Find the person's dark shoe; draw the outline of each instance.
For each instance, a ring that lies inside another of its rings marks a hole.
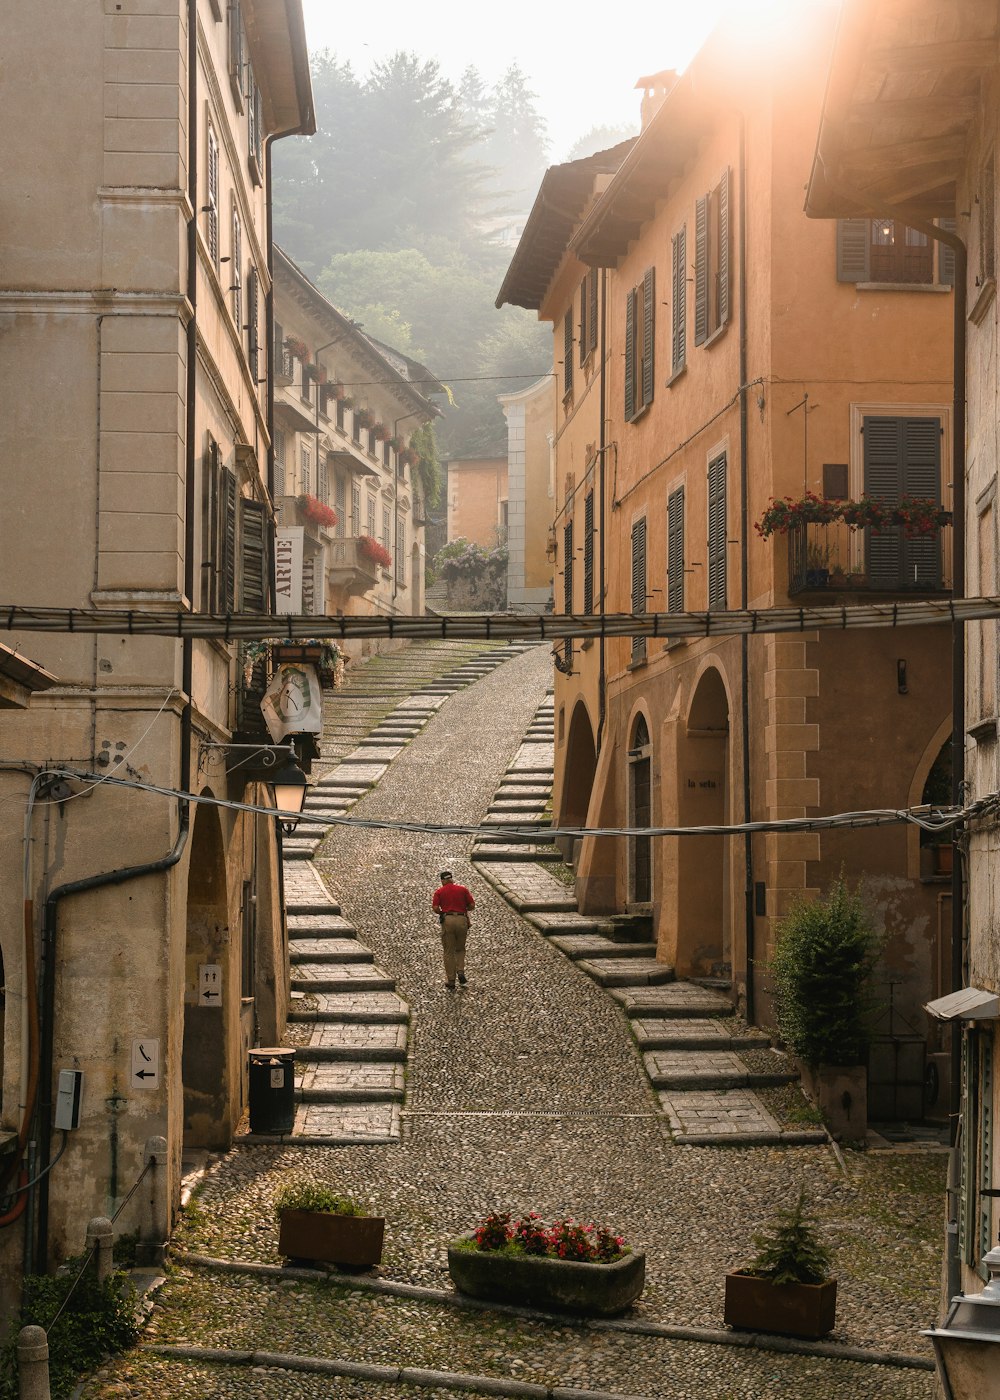
[[[447,990],[454,991],[455,989],[455,983],[446,981],[445,986]]]
[[[461,986],[465,986],[467,983],[467,976],[463,973],[458,973],[457,978],[458,982]]]

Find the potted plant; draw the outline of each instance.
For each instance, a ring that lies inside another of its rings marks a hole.
[[[303,493],[297,499],[297,504],[303,517],[311,523],[331,530],[336,526],[338,518],[336,511],[314,496]]]
[[[285,338],[284,345],[290,354],[304,363],[308,362],[310,357],[308,349],[304,341],[294,336],[289,336]]]
[[[392,563],[392,556],[382,543],[367,535],[360,535],[357,541],[357,546],[360,554],[370,562],[383,568],[389,568]]]
[[[863,1140],[867,1127],[867,1099],[866,1066],[871,1039],[871,1018],[875,1008],[870,983],[881,941],[870,911],[858,890],[850,890],[841,875],[825,896],[813,900],[799,899],[780,922],[769,970],[772,976],[776,1018],[781,1037],[798,1060],[805,1088],[820,1108],[834,1137]]]
[[[372,425],[371,430],[376,441],[381,442],[389,441],[391,435],[390,431],[384,422],[377,420]]]
[[[564,1218],[547,1225],[534,1211],[513,1223],[510,1212],[492,1212],[469,1234],[451,1242],[448,1249],[449,1273],[457,1290],[478,1298],[516,1303],[551,1311],[610,1317],[624,1312],[641,1295],[645,1276],[645,1253],[628,1249],[623,1238],[602,1227]]]
[[[815,1224],[805,1216],[804,1196],[801,1192],[796,1205],[777,1211],[768,1231],[752,1238],[758,1252],[749,1266],[726,1275],[724,1321],[731,1327],[754,1331],[779,1333],[814,1339],[829,1334],[835,1323],[837,1280],[829,1276],[831,1257],[829,1249],[818,1239]]]
[[[367,1269],[381,1262],[384,1237],[385,1218],[365,1215],[357,1203],[322,1184],[314,1182],[289,1183],[279,1194],[275,1203],[275,1212],[279,1222],[279,1252],[289,1258],[322,1261],[353,1269]]]

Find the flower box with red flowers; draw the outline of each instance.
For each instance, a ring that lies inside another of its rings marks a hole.
[[[296,337],[290,336],[284,340],[284,346],[290,354],[304,363],[307,363],[310,359],[309,351],[304,341]]]
[[[315,525],[330,529],[334,528],[339,520],[335,511],[313,495],[300,495],[297,499],[297,503],[300,513],[305,520]]]
[[[390,568],[392,561],[391,553],[378,541],[367,535],[360,535],[357,540],[359,553],[370,562],[385,568]]]

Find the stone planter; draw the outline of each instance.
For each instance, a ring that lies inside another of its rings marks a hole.
[[[351,1269],[369,1269],[381,1261],[385,1220],[380,1217],[339,1215],[328,1212],[282,1210],[279,1216],[279,1252],[289,1258],[327,1262]]]
[[[449,1245],[448,1258],[449,1271],[456,1289],[473,1297],[551,1311],[596,1316],[613,1316],[624,1312],[641,1295],[645,1277],[645,1252],[635,1250],[614,1263],[582,1263],[538,1256],[514,1256],[499,1252],[485,1252],[466,1247],[468,1236]]]
[[[837,1140],[863,1141],[867,1134],[867,1071],[865,1066],[846,1066],[824,1065],[813,1067],[797,1061],[805,1091],[823,1114],[830,1134]]]
[[[737,1271],[726,1276],[724,1321],[731,1327],[749,1331],[775,1333],[814,1339],[824,1336],[831,1331],[835,1323],[837,1284],[835,1279],[819,1284],[777,1284],[749,1273]]]

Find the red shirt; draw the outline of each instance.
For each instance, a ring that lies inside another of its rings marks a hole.
[[[432,907],[435,912],[449,914],[464,914],[476,906],[472,895],[468,888],[455,882],[446,882],[437,889],[432,898]]]

